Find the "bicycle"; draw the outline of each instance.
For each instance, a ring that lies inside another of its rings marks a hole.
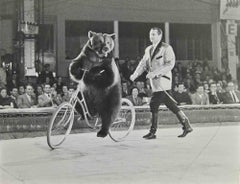
[[[66,139],[66,137],[70,134],[74,121],[75,114],[79,114],[75,109],[78,102],[82,108],[83,114],[83,118],[88,127],[93,128],[91,129],[96,129],[101,127],[101,123],[98,117],[92,116],[89,111],[84,95],[81,84],[79,83],[77,88],[75,92],[73,93],[71,98],[69,102],[64,102],[58,106],[56,110],[51,117],[47,132],[47,140],[48,146],[52,149],[54,149],[61,145]],[[131,101],[123,97],[121,101],[121,106],[119,114],[115,121],[111,124],[108,134],[113,141],[118,142],[123,141],[129,134],[133,130],[135,123],[135,116],[136,116],[134,107]],[[81,100],[78,96],[79,93],[81,93]]]

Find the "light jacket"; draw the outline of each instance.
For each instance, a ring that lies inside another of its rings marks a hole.
[[[134,75],[138,76],[141,75],[144,71],[153,72],[155,76],[153,79],[150,79],[150,83],[152,88],[153,93],[154,92],[166,90],[170,90],[172,87],[172,74],[171,70],[172,70],[175,64],[175,55],[173,50],[171,46],[170,45],[163,42],[160,42],[156,47],[154,51],[153,50],[153,45],[148,46],[145,50],[145,53],[143,57],[139,63],[134,73]]]

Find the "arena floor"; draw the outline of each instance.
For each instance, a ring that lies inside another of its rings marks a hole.
[[[240,184],[240,123],[229,124],[197,125],[194,126],[194,131],[188,137],[181,139],[176,137],[182,130],[178,127],[163,127],[158,130],[156,140],[145,140],[141,138],[148,130],[134,130],[125,141],[120,143],[113,142],[109,137],[104,139],[97,138],[95,133],[83,133],[70,135],[64,144],[58,149],[51,151],[47,145],[46,141],[46,137],[20,139],[16,140],[4,140],[0,141],[0,184],[7,184],[76,184],[92,183],[103,184],[176,184]]]

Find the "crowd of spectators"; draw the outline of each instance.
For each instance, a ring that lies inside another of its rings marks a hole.
[[[211,67],[207,61],[200,61],[196,60],[194,61],[190,61],[187,63],[177,62],[175,66],[172,71],[173,73],[172,79],[173,83],[172,87],[172,91],[174,99],[178,102],[178,105],[184,105],[189,104],[198,105],[221,104],[228,104],[239,103],[240,97],[240,93],[238,90],[238,85],[237,81],[233,81],[229,69],[223,69],[223,71],[218,70],[217,67]],[[134,82],[129,81],[129,77],[138,65],[139,59],[138,57],[136,60],[121,60],[117,59],[116,61],[118,65],[121,76],[122,82],[122,92],[123,96],[131,100],[135,105],[138,100],[138,105],[148,104],[151,96],[151,91],[150,87],[149,80],[146,80],[146,73],[144,73]],[[141,98],[140,102],[137,97]],[[136,98],[136,93],[138,94]]]
[[[240,93],[238,90],[238,85],[236,81],[232,81],[232,77],[228,69],[220,72],[217,68],[209,66],[208,62],[200,61],[191,61],[190,63],[184,64],[178,61],[173,69],[173,86],[172,90],[173,96],[178,103],[178,105],[192,104],[197,105],[220,104],[225,104],[240,103]],[[32,108],[56,106],[65,101],[69,101],[76,87],[76,83],[74,83],[69,79],[63,83],[62,77],[54,77],[53,73],[49,69],[49,65],[45,65],[44,70],[39,75],[35,82],[28,80],[19,83],[17,74],[13,73],[10,79],[7,79],[4,69],[0,66],[0,109],[11,108]],[[149,103],[152,91],[150,85],[149,80],[146,80],[146,73],[143,73],[135,82],[131,82],[129,78],[137,66],[140,60],[140,58],[133,60],[128,59],[124,60],[120,60],[116,57],[116,62],[119,68],[122,84],[122,96],[131,100],[133,104],[137,106],[148,105]]]

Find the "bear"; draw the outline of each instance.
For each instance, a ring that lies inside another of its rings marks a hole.
[[[76,81],[80,85],[84,95],[88,109],[91,115],[94,116],[98,114],[100,118],[102,123],[101,128],[97,133],[97,137],[104,137],[108,135],[110,125],[114,122],[120,110],[122,94],[121,93],[121,84],[120,75],[112,54],[112,51],[114,47],[114,40],[115,36],[114,34],[98,33],[90,31],[89,30],[88,35],[89,40],[87,42],[84,46],[79,55],[70,63],[69,70],[70,75],[72,80]],[[81,112],[80,104],[76,108],[77,112]],[[81,100],[81,95],[79,92],[78,96]]]

